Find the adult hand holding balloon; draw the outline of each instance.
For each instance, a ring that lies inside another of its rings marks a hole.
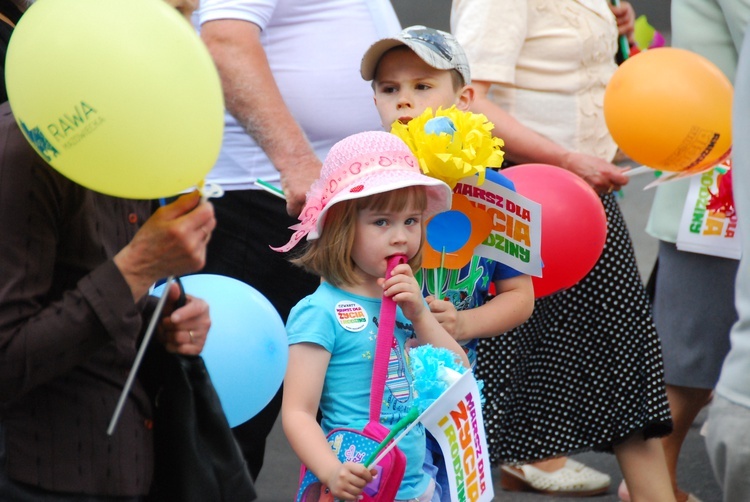
[[[239,425],[253,417],[267,405],[281,386],[287,366],[288,350],[285,327],[279,315],[267,299],[256,290],[243,282],[226,276],[207,274],[197,274],[180,278],[186,293],[202,299],[208,303],[212,322],[202,355],[231,428]],[[152,294],[159,296],[164,289],[160,285]]]
[[[576,175],[559,167],[542,164],[524,164],[503,170],[502,174],[512,181],[518,193],[542,205],[541,256],[543,266],[542,277],[532,277],[535,297],[540,298],[571,287],[581,280],[594,266],[600,257],[606,239],[607,227],[606,215],[601,201],[592,188]]]
[[[90,189],[110,195],[136,199],[152,199],[171,196],[200,184],[215,162],[221,145],[224,107],[220,81],[210,56],[194,30],[176,10],[160,0],[39,0],[26,11],[14,31],[6,57],[6,81],[10,104],[19,126],[39,154],[66,177]]]
[[[674,48],[656,48],[630,58],[617,68],[607,86],[604,98],[604,111],[606,123],[613,138],[623,151],[635,161],[655,169],[695,174],[718,165],[729,153],[732,143],[731,122],[732,85],[720,70],[706,58],[686,50]]]

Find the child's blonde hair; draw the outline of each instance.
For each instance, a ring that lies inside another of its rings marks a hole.
[[[291,261],[297,265],[312,273],[320,276],[333,285],[339,287],[343,285],[353,286],[359,283],[355,270],[356,265],[351,256],[358,213],[363,210],[384,211],[401,211],[411,207],[421,212],[427,208],[427,195],[424,186],[410,186],[365,197],[343,201],[331,207],[326,216],[323,229],[319,238],[308,242],[301,256]],[[421,266],[424,237],[424,221],[421,221],[423,236],[417,253],[408,262],[415,273]]]

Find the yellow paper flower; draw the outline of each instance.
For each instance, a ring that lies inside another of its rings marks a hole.
[[[484,183],[484,175],[486,167],[500,167],[505,154],[501,149],[504,145],[503,140],[492,136],[491,132],[494,126],[484,115],[461,111],[454,106],[446,110],[438,109],[434,115],[430,108],[407,124],[396,122],[392,125],[391,132],[401,138],[409,147],[418,160],[423,173],[443,181],[453,188],[460,179],[475,174],[479,174],[479,184]],[[439,116],[446,119],[439,120]]]

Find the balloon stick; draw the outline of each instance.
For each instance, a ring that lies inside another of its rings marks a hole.
[[[107,435],[111,436],[116,426],[120,416],[126,399],[129,393],[138,370],[147,348],[149,344],[167,297],[170,286],[174,280],[174,276],[169,276],[166,281],[165,287],[161,297],[160,297],[138,351],[112,417],[107,430]]]
[[[653,173],[656,171],[655,170],[647,166],[640,166],[623,172],[624,175],[630,177],[646,173]]]
[[[368,458],[364,463],[369,470],[382,461],[385,457],[417,424],[421,422],[423,417],[435,402],[433,402],[419,413],[419,406],[412,407],[406,417],[405,417],[396,424],[389,435]],[[444,368],[447,376],[452,382],[448,385],[450,386],[463,376],[450,368]],[[382,448],[398,430],[401,426],[408,425],[388,446],[383,449]],[[373,462],[368,462],[381,448],[382,450]],[[447,382],[446,377],[441,378]],[[441,392],[445,393],[446,389]],[[411,416],[418,414],[416,417]]]
[[[254,183],[264,190],[274,195],[283,199],[286,199],[284,192],[280,189],[271,184],[260,179],[255,179]]]
[[[412,407],[409,411],[407,415],[394,425],[390,432],[382,442],[378,446],[367,458],[364,463],[370,469],[380,461],[385,455],[379,456],[378,455],[394,437],[399,432],[419,418],[419,411],[416,407]],[[392,448],[390,448],[384,453],[386,454]],[[378,456],[376,462],[372,461]],[[400,440],[403,434],[397,439]]]
[[[445,257],[446,255],[445,246],[443,246],[441,252],[441,257],[439,271],[438,275],[439,279],[439,282],[436,289],[437,299],[442,301],[443,297],[443,286],[445,278]]]
[[[369,464],[366,463],[368,470],[371,469],[384,459],[387,454],[412,430],[414,426],[418,424],[420,421],[419,417],[418,417],[412,421],[389,445],[382,450],[378,456]]]

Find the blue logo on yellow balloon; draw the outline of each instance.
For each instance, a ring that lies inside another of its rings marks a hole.
[[[21,120],[21,127],[28,140],[35,146],[44,159],[48,162],[59,155],[61,150],[72,148],[97,129],[104,121],[95,108],[85,101],[81,101],[72,106],[68,112],[61,115],[47,125],[44,133],[40,127],[30,128]]]
[[[54,122],[47,125],[47,132],[53,140],[64,148],[70,148],[74,146],[99,127],[104,120],[95,108],[85,101],[81,100],[80,102],[72,106],[69,112],[61,115]]]
[[[50,162],[52,158],[51,156],[57,157],[59,154],[58,150],[51,144],[39,127],[34,127],[33,129],[29,129],[23,121],[20,121],[22,130],[28,141],[35,146],[40,155],[48,162]]]

